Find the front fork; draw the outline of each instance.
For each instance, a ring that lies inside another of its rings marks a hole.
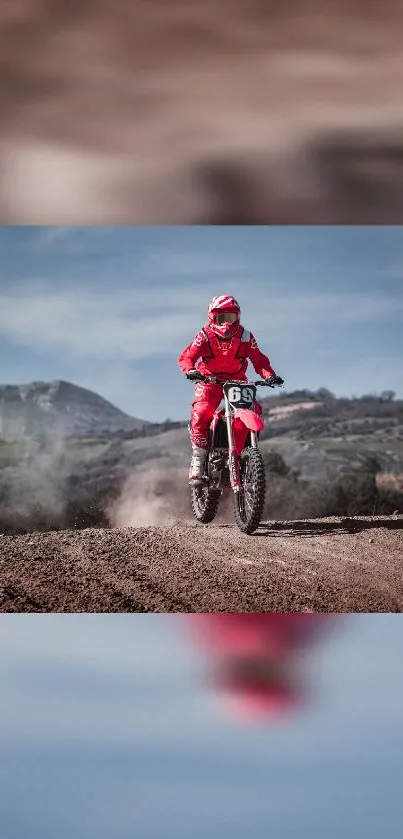
[[[229,458],[229,470],[231,487],[234,493],[239,493],[241,488],[240,463],[235,450],[234,439],[232,425],[232,415],[231,408],[226,400],[225,409],[225,414],[227,427]],[[258,437],[257,432],[251,430],[251,446],[256,449],[258,445]]]
[[[232,425],[232,415],[230,407],[226,399],[225,406],[225,413],[227,428],[228,439],[229,467],[229,471],[231,487],[234,493],[239,493],[241,487],[240,468],[239,459],[237,456],[235,449]]]

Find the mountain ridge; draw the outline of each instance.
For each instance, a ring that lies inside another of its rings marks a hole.
[[[21,384],[0,384],[0,437],[4,439],[21,436],[34,436],[46,434],[63,437],[93,434],[115,433],[119,431],[139,429],[147,425],[147,421],[128,415],[103,397],[91,390],[62,379],[48,381],[39,380]]]

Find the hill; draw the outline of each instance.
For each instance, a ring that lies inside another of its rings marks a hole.
[[[261,439],[270,442],[270,446],[283,456],[292,468],[300,470],[301,476],[309,480],[315,480],[333,477],[347,467],[361,466],[370,459],[375,459],[379,465],[379,471],[395,474],[403,473],[403,400],[396,400],[391,390],[378,395],[369,394],[356,398],[337,398],[326,389],[322,388],[315,392],[303,390],[270,398],[262,401],[266,426]]]
[[[146,421],[131,417],[94,392],[65,381],[56,380],[51,382],[35,382],[19,385],[0,385],[0,438],[5,439],[19,437],[50,436],[54,437],[112,434],[122,430],[140,428],[146,425]]]
[[[0,530],[4,532],[72,525],[108,524],[111,515],[104,511],[124,497],[123,508],[132,512],[118,517],[120,523],[146,521],[151,509],[154,522],[163,508],[186,511],[187,469],[190,451],[187,421],[152,423],[130,417],[97,395],[65,382],[0,388],[0,414],[5,431],[13,429],[13,437],[0,435],[0,500],[2,507]],[[261,448],[268,474],[267,518],[279,518],[330,515],[384,513],[400,510],[403,500],[403,400],[397,400],[391,392],[340,400],[323,388],[315,392],[304,390],[289,393],[281,392],[261,400],[266,426],[261,438]]]

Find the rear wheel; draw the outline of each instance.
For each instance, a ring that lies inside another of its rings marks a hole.
[[[197,520],[202,523],[210,523],[216,516],[218,509],[221,495],[221,491],[213,488],[206,482],[200,485],[191,486],[191,504],[193,512]]]
[[[208,462],[203,482],[199,484],[191,484],[190,488],[191,502],[192,510],[197,520],[202,523],[210,523],[215,517],[217,513],[221,495],[221,491],[214,485],[214,481],[210,473],[214,462],[214,454],[210,449],[208,457]],[[213,461],[210,460],[213,456]]]
[[[258,527],[262,518],[264,506],[266,485],[264,464],[260,451],[252,447],[248,447],[242,454],[240,460],[241,486],[240,491],[234,495],[235,515],[236,521],[238,526],[243,533],[250,534],[254,532]]]

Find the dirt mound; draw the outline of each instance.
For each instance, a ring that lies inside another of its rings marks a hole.
[[[173,522],[165,526],[68,531],[0,537],[0,608],[7,612],[92,612],[297,611],[356,612],[403,611],[403,517],[342,519],[338,518],[265,523],[253,537],[244,536],[231,524],[200,526],[195,523]]]

